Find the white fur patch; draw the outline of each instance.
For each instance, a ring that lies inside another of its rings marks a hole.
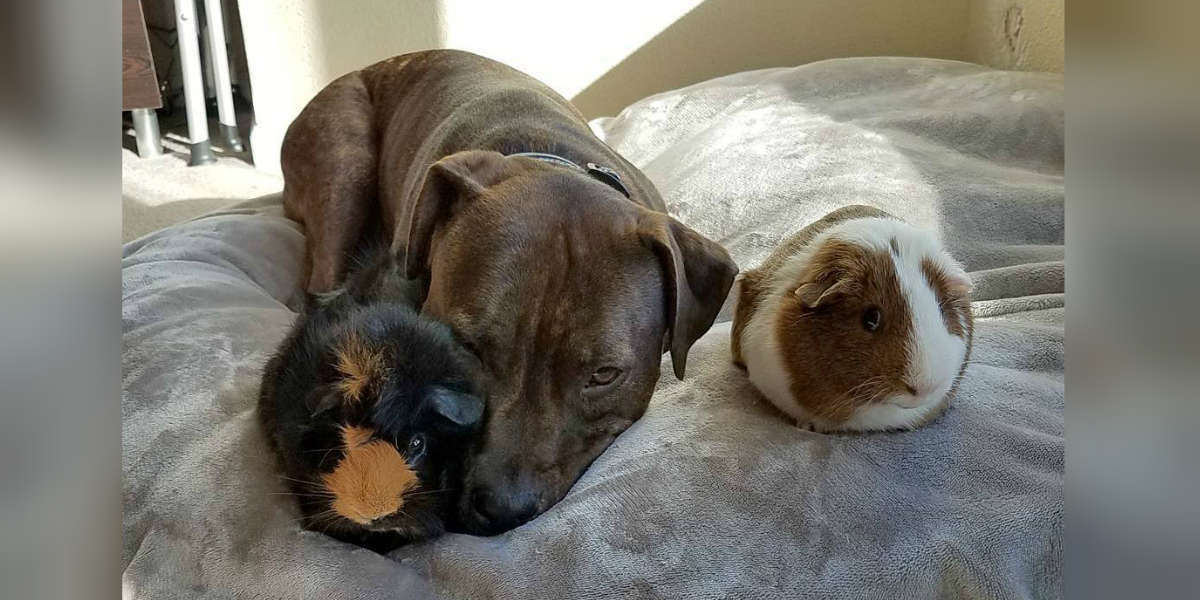
[[[764,396],[782,411],[800,420],[808,419],[808,413],[793,397],[790,390],[791,378],[784,362],[776,334],[777,327],[779,291],[773,288],[763,294],[759,308],[753,314],[742,333],[741,348],[749,379]]]
[[[838,429],[858,431],[875,431],[901,429],[911,429],[925,422],[930,415],[940,410],[945,401],[944,395],[940,401],[922,404],[912,408],[908,408],[887,402],[875,403],[865,406],[858,411],[847,421],[839,425]]]

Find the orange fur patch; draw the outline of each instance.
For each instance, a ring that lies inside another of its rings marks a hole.
[[[343,426],[341,429],[343,444],[348,449],[355,448],[369,443],[374,434],[373,430],[365,427],[353,426]]]
[[[336,513],[358,524],[365,525],[376,519],[390,515],[400,510],[403,505],[403,496],[417,487],[419,483],[418,477],[395,447],[382,440],[372,440],[373,431],[367,428],[345,425],[342,429],[342,437],[346,452],[334,470],[323,477],[324,486],[335,496],[331,506]]]
[[[335,352],[337,359],[336,367],[343,378],[336,385],[347,402],[360,402],[365,393],[377,385],[384,375],[384,358],[381,352],[370,347],[359,338],[357,334],[351,333]]]

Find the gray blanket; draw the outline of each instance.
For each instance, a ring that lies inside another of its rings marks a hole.
[[[157,232],[125,245],[123,268],[123,390],[124,588],[132,598],[371,598],[420,596],[519,598],[611,597],[1052,598],[1062,594],[1063,460],[1063,125],[1061,77],[996,71],[961,63],[913,59],[849,59],[739,74],[648,98],[593,127],[659,185],[673,215],[724,244],[744,268],[757,264],[781,238],[838,206],[864,202],[938,230],[975,279],[977,326],[974,356],[959,396],[945,416],[915,433],[829,436],[795,429],[765,403],[729,361],[727,312],[691,352],[686,382],[675,381],[667,363],[647,414],[602,454],[558,506],[517,530],[490,539],[453,534],[382,557],[301,529],[257,426],[254,410],[261,366],[285,333],[298,306],[303,234],[270,197]]]

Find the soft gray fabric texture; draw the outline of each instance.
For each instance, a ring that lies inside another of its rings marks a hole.
[[[1063,502],[1063,122],[1061,77],[993,71],[962,63],[914,59],[848,59],[739,74],[648,98],[593,127],[656,182],[676,217],[722,243],[745,269],[757,264],[781,238],[839,206],[866,202],[939,232],[975,280],[976,338],[973,359],[957,399],[944,416],[915,433],[824,435],[796,429],[758,396],[729,360],[728,310],[691,351],[686,381],[675,381],[667,358],[649,411],[598,458],[561,503],[523,527],[492,539],[453,534],[395,551],[390,559],[299,529],[253,413],[262,365],[286,332],[299,299],[303,236],[272,197],[163,230],[125,245],[123,266],[124,586],[135,598],[369,598],[426,596],[516,598],[614,597],[1045,598],[1061,597]]]

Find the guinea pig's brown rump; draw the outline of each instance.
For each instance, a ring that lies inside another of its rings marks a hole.
[[[761,296],[764,291],[763,276],[762,271],[756,269],[743,272],[738,278],[736,285],[737,298],[730,337],[732,360],[735,365],[744,370],[746,366],[742,351],[742,336],[746,326],[756,310]]]
[[[927,258],[921,261],[922,272],[934,291],[940,307],[942,318],[948,332],[965,340],[966,348],[963,362],[957,374],[953,385],[946,395],[946,404],[956,396],[970,359],[973,348],[973,315],[969,293],[969,287],[958,283],[944,272],[942,268],[933,261]]]
[[[904,377],[909,360],[907,343],[912,334],[908,307],[888,253],[832,239],[820,247],[810,259],[806,271],[780,300],[776,334],[783,360],[789,367],[791,393],[812,415],[836,424],[849,419],[860,406],[883,400],[888,394],[905,386]],[[861,315],[870,308],[877,308],[882,316],[878,330],[871,332],[863,330]],[[812,318],[814,311],[830,311],[834,318]]]
[[[339,515],[361,525],[366,525],[379,518],[396,513],[403,508],[403,495],[416,489],[419,484],[418,477],[395,447],[384,441],[372,438],[375,432],[368,428],[355,426],[343,426],[341,430],[344,454],[333,471],[323,476],[323,484],[332,496],[331,509]]]
[[[960,284],[955,284],[953,279],[947,276],[941,267],[928,257],[921,261],[921,270],[933,290],[938,300],[944,324],[950,333],[967,341],[969,354],[973,329],[973,317],[970,304],[969,289]]]

